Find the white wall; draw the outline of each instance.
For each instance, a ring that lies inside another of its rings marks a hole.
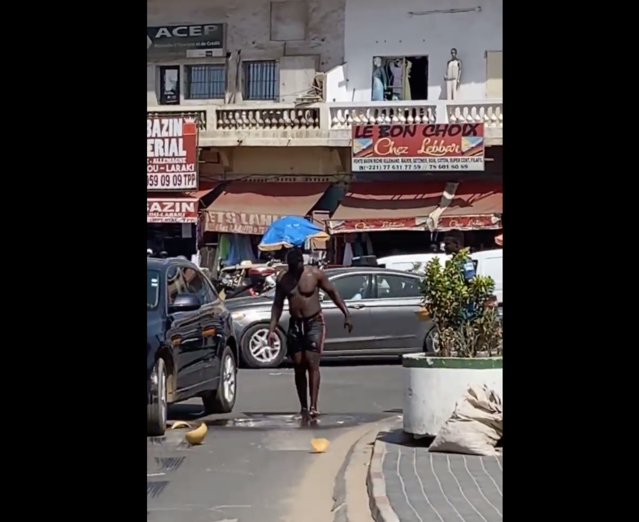
[[[503,0],[346,0],[345,23],[345,60],[348,72],[347,93],[346,98],[336,101],[371,101],[371,88],[372,60],[374,56],[429,56],[429,79],[428,100],[445,99],[444,75],[451,48],[455,47],[462,62],[462,83],[459,90],[459,100],[475,100],[485,98],[486,63],[485,51],[502,51],[502,12]],[[423,13],[428,11],[473,8],[481,6],[481,12],[423,14],[410,16],[409,11]]]
[[[306,5],[306,20],[305,27],[280,23],[271,28],[271,14],[272,4],[279,3],[268,0],[147,0],[147,26],[190,24],[225,23],[227,32],[227,50],[234,54],[228,64],[227,101],[234,103],[241,102],[241,89],[236,81],[237,51],[241,50],[241,60],[278,60],[285,56],[307,56],[310,60],[287,60],[289,66],[294,67],[299,64],[311,62],[310,58],[314,56],[319,71],[327,71],[344,62],[344,0],[290,0]],[[298,76],[293,71],[280,70],[285,95],[283,101],[291,101],[295,98],[293,91],[305,90],[303,85],[310,89],[309,70],[302,70]],[[157,64],[147,64],[147,105],[158,105],[156,78]],[[185,59],[178,62],[165,63],[195,64],[211,62],[220,63],[223,59]],[[200,105],[203,101],[191,102]]]

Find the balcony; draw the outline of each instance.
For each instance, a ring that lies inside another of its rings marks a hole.
[[[455,101],[438,100],[431,102],[426,101],[394,102],[337,102],[329,104],[330,118],[329,128],[333,139],[350,140],[352,124],[422,124],[445,123],[485,123],[486,145],[502,145],[503,115],[503,100]]]
[[[485,123],[486,145],[501,145],[503,125],[503,100],[454,101],[438,100],[431,102],[427,101],[393,102],[344,102],[322,103],[300,106],[290,104],[268,103],[257,105],[193,105],[149,107],[147,111],[149,115],[171,114],[195,118],[200,129],[199,145],[204,147],[259,146],[311,146],[350,147],[351,124],[432,123]]]

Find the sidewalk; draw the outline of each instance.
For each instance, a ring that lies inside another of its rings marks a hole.
[[[368,485],[372,512],[377,522],[498,522],[503,521],[502,506],[503,457],[483,457],[464,455],[429,453],[426,443],[414,440],[399,429],[386,433],[380,433],[375,444],[369,472]]]

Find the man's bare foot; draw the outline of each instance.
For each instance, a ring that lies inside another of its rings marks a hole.
[[[311,419],[317,419],[317,418],[319,415],[319,411],[315,408],[312,407],[310,410],[310,415]]]
[[[299,415],[300,418],[308,418],[309,414],[309,410],[306,408],[301,408]]]

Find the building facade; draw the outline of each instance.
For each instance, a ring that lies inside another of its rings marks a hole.
[[[465,0],[312,0],[240,0],[230,3],[219,0],[148,0],[147,104],[149,117],[178,116],[194,119],[199,128],[199,189],[213,191],[203,201],[227,199],[234,208],[218,208],[209,228],[232,232],[234,222],[268,222],[266,214],[251,217],[235,215],[228,224],[220,223],[220,215],[238,210],[242,196],[229,196],[218,183],[263,183],[299,183],[336,184],[346,190],[355,176],[351,169],[352,125],[431,124],[482,124],[486,156],[485,171],[472,173],[473,178],[500,176],[503,121],[502,86],[502,0],[486,0],[480,4]],[[378,172],[370,173],[370,180],[442,180],[442,172]],[[268,202],[246,204],[268,212]],[[298,191],[291,186],[287,189],[294,198]]]

